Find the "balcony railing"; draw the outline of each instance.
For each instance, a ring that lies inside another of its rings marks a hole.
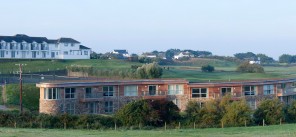
[[[296,88],[288,88],[284,89],[278,89],[278,96],[292,95],[296,95]]]
[[[143,91],[143,94],[141,95],[146,96],[162,96],[167,95],[167,92],[163,91]]]
[[[92,93],[88,94],[84,94],[84,98],[88,99],[97,98],[102,98],[103,97],[103,93]]]

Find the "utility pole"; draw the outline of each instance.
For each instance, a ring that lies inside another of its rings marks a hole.
[[[23,113],[23,109],[22,98],[22,66],[27,64],[14,64],[19,66],[19,70],[20,78],[19,76],[20,84],[20,113]]]

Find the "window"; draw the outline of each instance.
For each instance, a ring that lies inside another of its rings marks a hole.
[[[231,94],[232,90],[232,88],[230,87],[223,87],[222,89],[221,87],[221,92],[222,96],[225,96],[227,94]]]
[[[103,96],[113,96],[114,88],[113,86],[103,86]]]
[[[15,51],[11,51],[11,58],[15,58],[16,52]]]
[[[243,90],[244,88],[244,92],[245,96],[251,96],[256,94],[255,90],[255,86],[244,86]]]
[[[265,85],[263,86],[264,94],[265,95],[274,94],[274,86],[272,85]]]
[[[193,88],[192,91],[192,98],[206,98],[208,96],[207,93],[207,89],[205,88]]]
[[[136,86],[124,86],[124,96],[138,96],[138,87]]]
[[[88,109],[88,113],[91,114],[96,114],[97,112],[97,105],[98,107],[97,102],[90,102],[86,104],[86,108]]]
[[[174,99],[172,102],[176,105],[177,105],[179,109],[181,106],[181,100],[177,99]]]
[[[156,95],[157,87],[156,85],[152,85],[148,86],[149,95]]]
[[[168,94],[171,95],[179,95],[183,94],[183,92],[184,86],[182,85],[168,85]]]
[[[64,55],[68,55],[68,51],[64,51]]]
[[[251,109],[254,109],[252,110],[256,109],[256,100],[249,100],[251,101],[247,101],[247,103]]]
[[[113,102],[111,101],[106,101],[105,104],[105,112],[108,113],[112,113],[113,111]]]
[[[64,46],[67,47],[68,45],[68,43],[65,43]]]
[[[75,104],[67,104],[66,107],[66,113],[69,114],[75,114]]]
[[[57,100],[55,99],[60,99],[59,89],[57,88],[45,88],[44,91],[44,99],[50,99],[55,100],[53,99]]]
[[[291,85],[291,87],[296,87],[296,82],[293,82]]]
[[[42,52],[42,58],[46,58],[46,52]]]
[[[33,51],[32,54],[32,58],[36,58],[37,54],[36,51]]]
[[[84,51],[84,55],[88,55],[88,51]]]
[[[92,98],[92,89],[90,88],[85,88],[85,98]]]
[[[0,51],[0,57],[3,58],[4,58],[5,52],[4,51]]]
[[[71,43],[71,46],[74,47],[76,45],[73,43]]]
[[[75,98],[75,88],[65,88],[65,98],[71,99]]]

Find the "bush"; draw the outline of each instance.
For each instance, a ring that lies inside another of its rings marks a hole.
[[[264,73],[264,68],[261,66],[257,64],[249,64],[249,62],[245,62],[238,66],[237,70],[238,72],[247,73]]]
[[[163,71],[161,67],[156,63],[154,62],[155,63],[146,64],[138,68],[137,69],[136,71],[138,78],[160,78],[162,75]]]
[[[254,113],[254,119],[256,124],[261,124],[263,123],[263,119],[265,120],[265,124],[276,124],[280,123],[280,119],[282,119],[284,117],[283,112],[283,107],[284,105],[277,99],[269,99],[267,100],[263,100],[260,104],[259,106]]]
[[[205,65],[207,66],[202,66],[201,68],[202,72],[211,72],[215,71],[215,68],[214,67],[210,65]]]
[[[296,121],[296,101],[293,101],[290,105],[286,107],[285,111],[286,117],[286,121],[291,123],[295,123]]]

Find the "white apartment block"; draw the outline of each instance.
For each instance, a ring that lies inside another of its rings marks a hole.
[[[18,34],[14,36],[0,36],[0,58],[9,59],[15,58],[18,59],[90,59],[90,57],[91,49],[82,45],[77,41],[71,38],[60,38],[56,40],[47,39],[46,37],[32,37],[22,34]]]

